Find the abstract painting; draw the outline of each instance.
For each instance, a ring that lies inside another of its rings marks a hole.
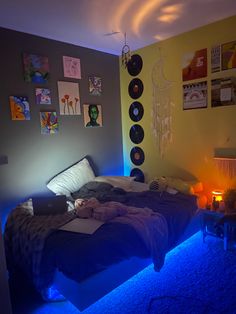
[[[102,90],[102,81],[100,77],[94,76],[90,76],[89,79],[89,91],[91,95],[97,96],[101,96]]]
[[[182,71],[182,77],[183,81],[185,81],[206,77],[207,75],[207,50],[206,48],[190,53],[188,53],[183,56]]]
[[[46,88],[37,88],[35,89],[36,99],[36,104],[43,105],[49,105],[51,104],[51,100],[50,89]]]
[[[24,78],[26,82],[40,83],[46,83],[49,78],[49,66],[48,57],[44,56],[37,55],[35,54],[23,53],[24,76]]]
[[[79,115],[81,114],[80,103],[79,88],[79,84],[77,83],[61,81],[58,81],[58,90],[59,98],[60,114],[63,115]]]
[[[40,112],[40,118],[41,130],[41,134],[48,135],[53,134],[57,134],[58,132],[58,120],[57,113],[53,111],[51,112]]]
[[[80,60],[79,58],[75,58],[66,56],[63,56],[63,61],[64,77],[77,79],[81,79],[81,73]]]
[[[28,97],[22,96],[24,97],[18,96],[10,96],[9,99],[11,112],[12,120],[30,120],[30,114]]]

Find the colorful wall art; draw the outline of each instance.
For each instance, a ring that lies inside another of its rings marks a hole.
[[[216,79],[211,81],[211,106],[214,107],[231,105],[235,105],[236,103],[236,77],[230,77],[226,78],[222,78]]]
[[[206,108],[207,106],[207,82],[200,82],[198,83],[183,85],[183,109],[187,109]]]
[[[58,90],[59,98],[60,114],[63,115],[79,115],[81,114],[80,101],[79,88],[79,84],[77,83],[61,81],[58,81]]]
[[[37,55],[35,54],[23,53],[24,76],[24,78],[26,82],[40,83],[46,83],[49,78],[49,66],[48,57],[44,56]]]
[[[83,105],[84,115],[84,126],[87,127],[101,127],[102,125],[102,107],[101,105],[93,104],[85,104]]]
[[[234,68],[236,68],[236,41],[231,41],[233,42],[226,43],[221,46],[222,54],[222,70],[226,70]]]
[[[53,111],[54,112],[40,112],[40,118],[41,130],[41,134],[48,135],[53,134],[57,134],[58,132],[58,120],[57,113]]]
[[[90,76],[89,79],[89,93],[92,95],[97,96],[101,96],[102,90],[102,81],[100,77],[94,76]]]
[[[64,77],[77,79],[81,79],[81,73],[80,60],[79,58],[75,58],[67,56],[63,56],[63,61]]]
[[[182,77],[183,81],[185,81],[206,77],[207,75],[207,50],[206,48],[190,53],[184,54],[183,58],[182,67]]]
[[[28,97],[22,96],[24,97],[18,96],[10,96],[9,99],[11,112],[12,120],[30,120],[30,114]]]
[[[37,88],[35,89],[36,99],[36,104],[43,105],[49,105],[51,104],[51,100],[50,89],[44,88]]]

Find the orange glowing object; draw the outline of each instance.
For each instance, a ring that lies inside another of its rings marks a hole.
[[[218,190],[219,191],[214,190],[216,191],[212,191],[212,195],[213,201],[215,201],[219,202],[223,200],[223,192]]]

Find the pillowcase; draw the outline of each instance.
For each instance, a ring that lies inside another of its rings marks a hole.
[[[134,181],[135,177],[123,176],[99,176],[94,179],[94,180],[98,182],[105,182],[110,184],[114,187],[122,188],[122,189],[126,191],[130,191],[132,190],[131,183]]]
[[[62,194],[68,196],[70,196],[73,192],[77,191],[85,184],[95,179],[95,176],[93,171],[87,159],[85,158],[83,159],[77,163],[66,169],[54,177],[48,182],[47,186],[50,190],[56,194]]]

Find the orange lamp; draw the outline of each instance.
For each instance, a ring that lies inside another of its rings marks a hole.
[[[212,201],[217,201],[219,202],[223,200],[223,192],[218,190],[214,190],[213,192],[212,190]]]

